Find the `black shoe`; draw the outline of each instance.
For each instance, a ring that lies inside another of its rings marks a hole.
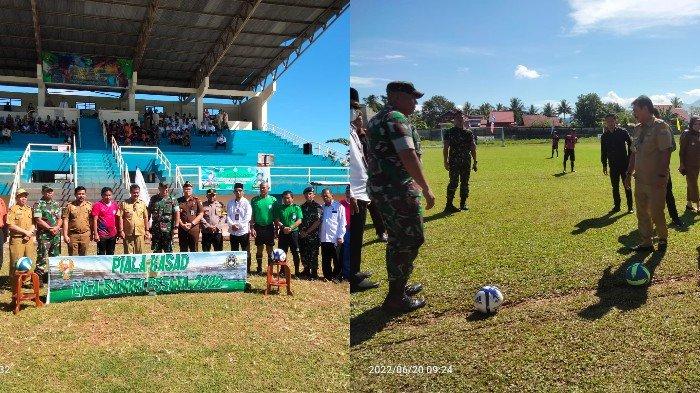
[[[423,299],[416,299],[405,295],[398,300],[388,299],[382,305],[385,310],[391,312],[405,313],[414,311],[425,306],[427,302]]]
[[[385,233],[380,236],[378,236],[378,240],[385,243],[388,242],[388,235]]]
[[[451,204],[448,205],[447,204],[444,210],[445,213],[453,213],[458,212],[461,210]]]
[[[627,211],[628,214],[631,214],[635,212],[633,208],[629,207]]]
[[[619,210],[621,210],[619,206],[616,206],[608,212],[611,214],[621,211]]]
[[[359,271],[355,276],[357,279],[361,281],[362,280],[368,278],[372,276],[372,274],[371,272],[367,272]]]
[[[657,249],[660,250],[666,250],[667,248],[667,241],[665,240],[660,239],[658,243]]]
[[[374,282],[369,280],[366,278],[356,284],[351,285],[350,287],[350,291],[351,293],[364,291],[366,290],[373,289],[379,287],[379,283]]]
[[[469,209],[469,207],[465,205],[461,205],[463,206],[460,206],[460,210],[464,211],[468,211]]]
[[[672,220],[671,225],[677,227],[683,227],[684,223],[678,218]]]
[[[653,246],[651,245],[643,245],[642,244],[629,248],[631,251],[638,252],[653,252],[654,250]]]
[[[257,276],[258,275],[262,275],[263,274],[262,272],[262,268],[260,267],[258,267],[256,271]]]
[[[423,287],[423,285],[419,283],[414,283],[416,284],[407,285],[405,286],[404,293],[408,296],[412,296],[417,294],[422,291]]]

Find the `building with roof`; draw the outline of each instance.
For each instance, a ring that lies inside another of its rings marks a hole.
[[[523,114],[523,127],[534,127],[532,126],[540,127],[545,126],[552,127],[550,126],[558,127],[562,125],[560,118],[556,117],[550,117],[543,115],[533,115]]]
[[[511,127],[516,125],[514,113],[513,111],[494,111],[496,110],[490,112],[488,119],[488,126],[491,126],[492,121],[494,123],[494,127]]]

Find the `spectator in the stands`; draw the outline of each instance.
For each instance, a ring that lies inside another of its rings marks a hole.
[[[12,108],[9,99],[4,105],[4,106],[3,110],[7,112],[11,112],[12,110]]]
[[[187,130],[183,133],[182,140],[182,146],[187,147],[191,147],[191,139],[189,130]]]
[[[8,126],[6,124],[2,126],[2,137],[0,138],[0,142],[5,143],[5,142],[9,143],[11,140],[12,134],[12,130],[10,130]]]
[[[5,120],[5,125],[12,130],[14,130],[14,119],[11,114],[8,114]]]
[[[225,136],[222,133],[218,135],[216,142],[215,148],[223,147],[225,150],[227,146],[227,141]]]

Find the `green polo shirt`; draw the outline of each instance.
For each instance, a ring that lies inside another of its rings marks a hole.
[[[285,227],[292,227],[297,220],[301,220],[303,217],[301,208],[299,205],[295,204],[286,205],[282,204],[278,204],[276,210],[275,214],[275,218],[279,220],[281,224]],[[297,227],[292,230],[297,231],[300,229]]]
[[[276,198],[268,194],[268,196],[264,198],[260,196],[256,196],[251,200],[252,214],[252,219],[257,225],[266,226],[272,224],[274,219],[274,208],[277,202]]]

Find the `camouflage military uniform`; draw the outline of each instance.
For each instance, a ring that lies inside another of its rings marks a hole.
[[[152,251],[156,253],[164,252],[169,253],[173,252],[172,245],[175,212],[179,211],[179,206],[175,198],[169,195],[166,198],[159,195],[154,195],[150,200],[148,208],[149,213],[152,219],[152,223],[150,229],[152,236],[151,240],[152,244]]]
[[[451,206],[459,182],[460,194],[460,206],[464,208],[469,192],[469,182],[471,166],[471,150],[475,145],[474,140],[474,136],[471,130],[454,127],[446,131],[444,139],[449,146],[448,164],[449,168],[449,182],[447,188],[447,204]]]
[[[50,230],[42,229],[37,225],[37,262],[36,267],[37,273],[48,272],[48,257],[61,256],[61,233],[60,229],[55,235],[51,234]],[[58,203],[52,200],[48,201],[41,199],[34,204],[33,211],[34,218],[40,218],[45,222],[52,227],[56,225],[61,217],[62,211]]]
[[[301,260],[305,270],[313,277],[317,276],[320,241],[319,235],[320,225],[314,231],[306,233],[304,237],[299,237]],[[305,232],[316,222],[321,220],[323,210],[320,204],[315,201],[308,201],[301,205],[302,215],[302,222],[300,226],[300,231]]]
[[[372,203],[376,204],[384,220],[388,235],[386,258],[388,277],[390,284],[395,281],[405,284],[413,269],[413,263],[424,240],[422,211],[420,205],[421,193],[419,188],[403,166],[398,154],[401,150],[414,149],[419,158],[422,154],[419,135],[405,115],[387,106],[370,120],[368,124],[367,140],[369,148],[367,153],[368,167],[368,180],[367,189]]]

